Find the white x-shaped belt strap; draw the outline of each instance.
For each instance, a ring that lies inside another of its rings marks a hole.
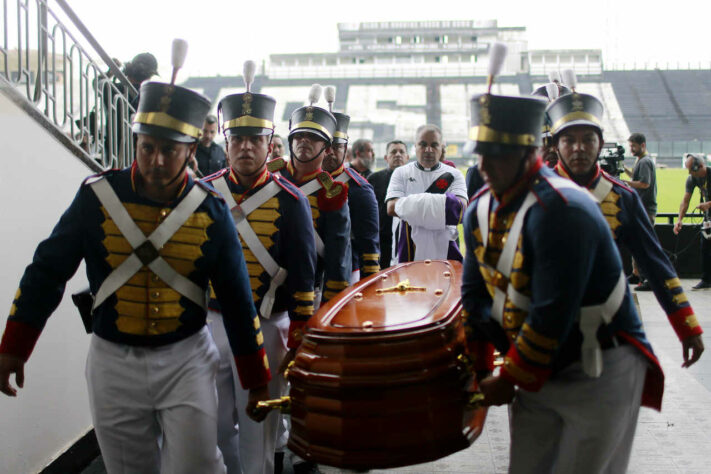
[[[270,318],[275,300],[276,289],[283,284],[287,276],[287,270],[278,265],[261,241],[249,223],[247,216],[277,194],[281,188],[275,181],[271,181],[261,189],[244,201],[241,205],[236,202],[229,188],[226,176],[211,182],[214,186],[223,196],[229,206],[238,231],[246,244],[271,278],[270,285],[262,300],[259,311],[263,318]]]
[[[495,269],[487,266],[494,280],[494,295],[491,314],[496,321],[502,324],[505,304],[507,296],[514,306],[525,311],[530,310],[530,299],[513,288],[510,278],[515,252],[521,233],[525,216],[537,199],[533,193],[529,191],[515,217]],[[618,280],[605,302],[599,305],[580,307],[579,327],[583,336],[583,344],[581,350],[581,357],[583,369],[588,376],[599,377],[602,371],[602,355],[597,335],[597,330],[601,324],[608,324],[621,306],[625,293],[626,280],[622,271]],[[490,199],[491,194],[487,193],[479,199],[477,207],[477,218],[484,248],[487,249]],[[556,189],[569,188],[586,191],[568,179],[555,177],[547,179]],[[587,193],[591,198],[595,197],[594,193]]]
[[[306,196],[310,195],[321,188],[322,186],[318,179],[315,178],[300,187],[301,192]],[[316,249],[318,256],[323,258],[325,254],[325,245],[320,237],[317,232],[314,232]],[[351,177],[345,172],[344,172],[334,180],[342,183],[346,183]]]
[[[119,265],[102,283],[95,297],[92,311],[120,288],[145,265],[172,288],[204,309],[207,309],[207,295],[205,290],[184,276],[180,274],[160,256],[159,251],[188,219],[206,198],[207,192],[196,184],[191,190],[166,218],[147,238],[131,217],[106,179],[102,178],[90,185],[99,200],[133,250],[130,256]]]
[[[594,198],[598,203],[602,203],[605,198],[613,188],[613,183],[601,176],[596,185],[593,189],[589,190]]]

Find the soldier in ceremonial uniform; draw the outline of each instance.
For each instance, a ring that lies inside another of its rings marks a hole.
[[[332,112],[337,121],[332,147],[327,148],[322,166],[338,182],[348,183],[348,203],[352,228],[352,237],[351,241],[352,257],[353,283],[380,271],[380,255],[378,206],[372,185],[353,168],[344,166],[344,160],[348,144],[348,126],[351,118],[344,113]],[[327,99],[330,107],[335,97],[335,90],[326,87]]]
[[[315,241],[309,202],[297,187],[282,177],[267,170],[267,161],[272,150],[273,120],[275,101],[271,96],[249,92],[250,78],[246,73],[247,93],[229,95],[220,101],[219,108],[222,112],[229,167],[204,179],[224,196],[231,208],[245,256],[255,304],[257,308],[267,356],[271,367],[280,367],[289,349],[294,353],[301,340],[303,326],[313,313],[314,283],[316,260]],[[233,369],[217,301],[211,300],[209,317],[221,357],[218,385],[220,413],[218,442],[227,462],[228,473],[260,474],[274,471],[274,454],[280,415],[276,412],[270,413],[262,423],[257,423],[243,416],[248,393],[234,384]],[[287,386],[284,376],[275,376],[269,384],[270,398],[275,399],[286,394]],[[234,446],[239,439],[239,457]],[[239,436],[234,426],[239,422]]]
[[[434,259],[451,259],[461,261],[462,256],[456,243],[458,236],[457,225],[461,222],[468,200],[464,178],[459,170],[443,164],[439,161],[444,147],[442,131],[434,125],[423,125],[416,131],[416,161],[404,165],[394,170],[386,195],[387,211],[393,218],[395,260],[399,263],[417,260]]]
[[[464,218],[466,249],[462,290],[463,314],[468,339],[486,405],[511,404],[511,451],[510,472],[625,472],[641,403],[660,410],[664,376],[647,341],[623,274],[620,258],[600,210],[588,193],[549,170],[536,155],[546,102],[538,98],[493,96],[489,93],[472,98],[472,138],[487,185],[473,198]],[[488,375],[493,368],[492,342],[505,358],[498,376]]]
[[[190,178],[185,168],[197,145],[200,129],[211,104],[206,98],[190,90],[170,84],[144,83],[133,125],[136,160],[130,168],[109,171],[86,180],[48,239],[40,244],[19,285],[0,346],[0,390],[13,397],[16,392],[9,382],[10,373],[15,373],[18,385],[22,386],[23,368],[50,314],[60,302],[65,285],[84,259],[94,299],[92,336],[86,370],[92,419],[108,473],[224,472],[224,464],[217,446],[217,399],[214,387],[219,355],[206,326],[206,291],[210,280],[222,308],[227,335],[243,387],[249,390],[249,412],[256,408],[257,401],[268,398],[269,371],[242,251],[227,205],[213,189]]]
[[[545,164],[550,168],[554,168],[558,161],[558,157],[551,140],[551,124],[547,113],[544,117],[544,124],[542,130],[542,135],[543,141],[540,153]],[[552,82],[539,87],[531,94],[546,99],[549,103],[564,95],[570,94],[571,90],[567,87],[559,83]]]
[[[551,120],[552,145],[559,158],[554,171],[559,175],[570,179],[590,191],[600,206],[617,244],[626,247],[638,263],[682,344],[684,367],[690,366],[699,359],[703,351],[702,330],[683,290],[673,267],[661,246],[639,197],[635,191],[601,169],[597,158],[604,143],[601,122],[603,114],[603,105],[596,97],[575,92],[555,100],[548,106],[547,113]]]
[[[333,180],[329,173],[321,169],[322,162],[333,142],[337,122],[335,117],[329,111],[313,105],[319,99],[321,92],[320,86],[314,86],[311,91],[309,100],[311,105],[296,109],[290,118],[289,147],[291,151],[291,159],[288,163],[281,159],[272,160],[268,166],[272,172],[279,171],[288,180],[297,185],[310,202],[312,217],[316,234],[316,248],[318,255],[315,286],[316,291],[315,309],[323,302],[327,301],[349,285],[351,273],[351,224],[349,216],[348,195],[348,184]]]

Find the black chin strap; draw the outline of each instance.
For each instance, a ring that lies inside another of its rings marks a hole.
[[[316,155],[309,159],[303,160],[298,158],[298,157],[295,153],[293,157],[297,160],[302,163],[307,163],[313,161],[318,158],[321,154],[323,154],[326,149],[329,145],[326,143],[323,147]],[[292,145],[294,139],[292,138],[290,139],[289,140],[289,144],[290,150],[294,150],[293,146]]]
[[[572,172],[568,167],[562,157],[559,151],[556,148],[556,153],[559,162],[564,169],[574,182],[579,185],[585,187],[590,180],[593,176],[596,170],[596,166],[593,166],[589,172],[583,175],[577,175]]]
[[[249,177],[253,176],[258,173],[261,172],[267,161],[270,155],[270,153],[268,147],[267,148],[267,152],[262,162],[258,168],[253,172],[249,174],[243,174],[243,176]],[[272,144],[271,143],[273,139],[273,135],[274,134],[270,135],[270,139],[268,144]]]
[[[179,171],[166,185],[166,187],[171,185],[179,178],[183,175],[190,159],[190,153],[188,152],[187,156],[182,166]]]
[[[334,171],[338,169],[342,166],[344,165],[346,154],[347,156],[348,145],[347,141],[346,144],[343,155],[343,159],[340,162],[336,167]],[[335,156],[335,153],[334,154]]]
[[[525,169],[524,169],[528,160],[527,156],[528,154],[529,153],[525,152],[524,153],[523,159],[520,160],[517,172],[515,177],[513,181],[513,183],[517,183],[522,178],[525,173]]]

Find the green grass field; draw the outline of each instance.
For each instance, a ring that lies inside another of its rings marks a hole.
[[[680,203],[685,190],[684,186],[689,172],[684,168],[665,168],[661,169],[657,168],[657,191],[658,213],[678,213]],[[689,212],[693,211],[693,207],[695,206],[698,199],[698,191],[693,198],[690,207]],[[624,180],[629,180],[628,175],[624,174],[620,177]],[[467,169],[460,167],[460,170],[465,176]]]
[[[658,214],[665,213],[669,213],[678,214],[679,206],[685,191],[685,183],[688,176],[688,171],[684,168],[657,168],[657,192]],[[698,190],[694,192],[689,208],[688,213],[694,212],[694,207],[698,204],[699,196]],[[667,223],[668,219],[658,217],[655,222],[662,223]],[[463,247],[462,226],[459,226],[460,238]],[[621,177],[624,181],[629,179],[625,173]],[[466,175],[466,168],[460,168],[461,172]]]

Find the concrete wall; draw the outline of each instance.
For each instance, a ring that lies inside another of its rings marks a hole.
[[[0,473],[17,474],[38,472],[91,428],[84,369],[89,337],[84,331],[78,314],[71,302],[70,294],[87,286],[83,264],[68,285],[63,301],[48,322],[25,369],[25,386],[14,399],[0,393]],[[0,327],[4,329],[5,321],[20,279],[39,242],[48,236],[63,211],[67,208],[84,177],[91,174],[90,170],[22,110],[0,93],[0,142],[2,146],[2,164],[0,168],[0,259],[2,266],[0,273],[0,315]]]

